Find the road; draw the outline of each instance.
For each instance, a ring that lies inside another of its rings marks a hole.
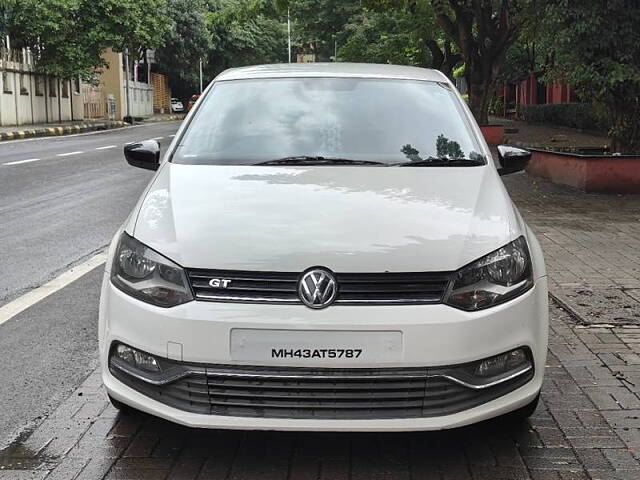
[[[122,151],[126,143],[154,138],[167,146],[178,127],[178,122],[164,122],[83,135],[0,142],[0,303],[0,307],[57,276],[105,247],[115,231],[123,222],[153,173],[127,166]],[[97,308],[101,267],[58,293],[53,295],[0,326],[0,405],[12,405],[0,410],[0,442],[13,431],[46,414],[94,368],[97,348]]]

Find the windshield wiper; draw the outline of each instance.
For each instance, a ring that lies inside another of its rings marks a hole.
[[[393,164],[394,166],[407,167],[424,167],[435,166],[439,167],[444,166],[477,166],[485,164],[484,160],[478,159],[458,158],[460,159],[451,159],[444,157],[429,157],[424,159]]]
[[[292,156],[290,157],[285,157],[253,164],[261,166],[268,165],[387,165],[382,162],[341,158],[334,158],[319,156]]]

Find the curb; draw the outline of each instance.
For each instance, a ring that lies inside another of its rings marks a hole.
[[[154,117],[154,116],[140,120],[136,119],[137,123],[153,123],[169,121],[184,120],[187,114],[171,114],[171,115],[159,117]]]
[[[92,131],[105,130],[127,126],[128,124],[122,121],[110,121],[108,122],[78,124],[74,125],[20,130],[8,132],[0,132],[0,141],[14,140],[17,139],[41,137],[58,136],[87,132]]]

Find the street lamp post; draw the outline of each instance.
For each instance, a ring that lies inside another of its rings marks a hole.
[[[124,54],[126,64],[125,65],[125,72],[126,76],[125,83],[125,87],[126,93],[125,91],[126,100],[127,116],[132,125],[134,124],[133,117],[131,116],[130,93],[129,83],[130,79],[129,61],[129,57],[128,48],[126,48]]]
[[[199,62],[199,71],[200,89],[200,94],[202,94],[203,90],[203,66],[202,57]]]
[[[287,12],[287,21],[288,41],[288,61],[290,64],[292,60],[291,43],[291,29],[290,14],[290,10],[288,7]]]

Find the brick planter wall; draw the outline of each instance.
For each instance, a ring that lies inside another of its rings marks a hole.
[[[505,127],[502,125],[484,125],[479,127],[480,128],[486,141],[488,145],[499,145],[504,143]]]
[[[545,178],[553,182],[571,186],[587,192],[612,193],[640,193],[640,156],[582,155],[569,153],[530,149],[532,153],[532,158],[527,168],[529,174]]]

